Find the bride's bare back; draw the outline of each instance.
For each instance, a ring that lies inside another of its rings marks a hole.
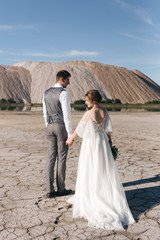
[[[105,116],[105,110],[104,110],[101,108],[98,107],[94,108],[94,106],[91,110],[91,113],[92,115],[98,123],[101,123],[103,120]]]

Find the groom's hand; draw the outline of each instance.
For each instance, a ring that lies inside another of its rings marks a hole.
[[[70,146],[68,147],[72,146],[72,145],[74,141],[75,140],[73,140],[70,138],[68,138],[66,142],[66,145]]]

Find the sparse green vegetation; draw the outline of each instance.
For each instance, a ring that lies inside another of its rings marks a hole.
[[[124,109],[145,109],[149,111],[153,111],[151,110],[154,109],[154,111],[160,111],[160,101],[158,100],[154,100],[150,102],[142,103],[131,103],[125,102],[127,103],[122,103],[120,99],[106,99],[101,102],[102,107],[108,109],[108,111],[121,111],[122,107]],[[81,100],[77,100],[72,104],[70,105],[76,110],[85,110],[87,107],[84,100],[80,99]]]
[[[151,100],[153,101],[149,101],[144,104],[160,104],[160,100]]]
[[[113,103],[116,104],[121,104],[121,100],[119,99],[115,99]]]
[[[109,104],[111,104],[115,101],[112,99],[105,99],[107,100],[103,100],[102,103]]]
[[[160,104],[160,100],[155,100],[149,101],[143,104],[144,103],[131,103],[125,102],[127,103],[122,103],[120,99],[106,99],[104,100],[100,103],[105,104],[114,104],[112,105],[116,104],[129,105],[133,105],[131,106],[136,105],[134,106],[139,105],[143,105],[141,106],[146,105],[153,104],[155,105]],[[81,99],[79,100],[74,101],[73,105],[76,104],[74,105],[78,104],[77,105],[85,104],[85,101]]]
[[[0,103],[5,104],[10,103],[8,104],[15,103],[17,102],[12,98],[6,99],[2,98],[1,100],[0,98]]]
[[[122,104],[120,99],[105,99],[107,100],[103,100],[102,103],[107,104]]]
[[[121,109],[144,109],[147,111],[160,111],[160,100],[155,100],[149,101],[143,104],[144,103],[134,103],[134,104],[126,102],[127,103],[122,103],[120,99],[106,99],[101,102],[101,106],[104,108],[107,108],[108,111],[121,111]],[[17,102],[12,98],[6,99],[2,98],[1,100],[0,98],[0,110],[13,110],[18,107],[24,107],[25,105],[26,104]],[[85,103],[85,100],[81,99],[75,101],[71,105],[74,109],[75,110],[80,111],[84,111],[87,109],[88,109]],[[43,106],[42,103],[30,103],[30,107],[41,107]]]
[[[80,107],[74,107],[74,110],[79,111],[85,111],[86,109],[86,107],[82,107],[84,106]]]
[[[3,98],[0,100],[0,103],[7,103],[7,100]]]
[[[79,99],[81,100],[78,100],[74,101],[74,104],[85,104],[85,100]]]
[[[102,104],[122,104],[120,99],[106,99],[102,101]],[[78,100],[74,101],[73,105],[74,104],[85,104],[85,100],[79,99],[81,100]]]
[[[16,102],[13,98],[9,98],[8,101],[8,103],[16,103]]]

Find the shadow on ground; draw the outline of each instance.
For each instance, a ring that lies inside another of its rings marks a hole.
[[[137,221],[142,214],[147,211],[160,204],[160,186],[156,186],[150,187],[141,188],[142,186],[141,184],[151,183],[160,181],[160,175],[156,175],[156,176],[149,178],[135,181],[124,183],[123,182],[123,186],[124,188],[130,186],[138,185],[137,188],[139,189],[129,190],[125,191],[126,196],[132,213],[135,220]]]

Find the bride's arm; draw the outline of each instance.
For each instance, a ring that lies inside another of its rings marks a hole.
[[[71,137],[67,139],[66,143],[69,147],[70,146],[73,144],[74,140],[77,136],[79,136],[83,138],[84,133],[83,133],[85,130],[86,123],[88,120],[88,115],[89,117],[88,112],[87,110],[83,116],[81,120],[80,120],[76,129]]]
[[[75,138],[78,136],[76,132],[75,131],[71,137],[67,139],[66,144],[67,145],[70,147],[73,143]]]

